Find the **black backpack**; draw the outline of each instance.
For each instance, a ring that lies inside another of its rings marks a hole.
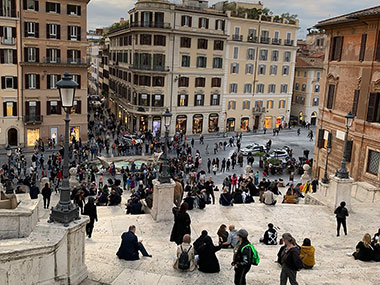
[[[197,196],[199,197],[199,204],[198,202],[199,209],[204,209],[206,205],[205,199],[201,196]]]
[[[190,264],[188,252],[189,252],[192,246],[191,245],[187,251],[183,251],[182,245],[181,248],[181,254],[179,258],[178,267],[178,268],[182,270],[186,270],[190,268]]]

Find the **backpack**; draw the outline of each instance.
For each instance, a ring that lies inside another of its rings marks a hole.
[[[199,209],[204,209],[206,205],[205,199],[202,197],[197,196],[199,197],[199,204],[198,202]]]
[[[241,252],[242,254],[243,252],[243,251],[246,247],[250,247],[252,251],[252,259],[251,264],[257,266],[259,264],[260,260],[260,258],[256,250],[252,244],[253,243],[250,243],[242,247]]]
[[[191,245],[187,251],[183,251],[182,245],[181,248],[181,254],[179,258],[178,267],[178,268],[182,270],[186,270],[190,268],[189,254],[188,256],[188,254],[192,246]]]

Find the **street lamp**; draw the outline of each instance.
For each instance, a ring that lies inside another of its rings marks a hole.
[[[164,155],[164,159],[162,167],[162,172],[160,176],[159,177],[159,182],[162,183],[170,183],[170,176],[168,172],[168,158],[167,154],[168,150],[167,150],[169,131],[169,127],[171,123],[171,119],[172,115],[167,108],[163,115],[164,120],[165,132],[165,138]]]
[[[59,92],[62,108],[66,111],[65,124],[65,133],[64,150],[63,171],[63,175],[62,184],[60,190],[60,199],[58,203],[51,211],[49,222],[54,222],[54,221],[62,223],[66,226],[75,219],[79,219],[79,214],[78,207],[72,204],[70,198],[69,170],[69,124],[70,120],[69,115],[74,104],[75,92],[79,85],[72,80],[72,76],[67,72],[65,71],[63,79],[56,83]]]
[[[348,138],[349,130],[353,123],[354,117],[354,115],[350,112],[345,116],[346,120],[346,131],[344,148],[343,155],[341,163],[341,167],[340,169],[336,171],[336,175],[335,176],[342,179],[348,179],[349,177],[349,173],[346,168],[346,158],[348,150]]]
[[[322,183],[327,184],[329,183],[329,180],[327,175],[328,161],[329,154],[331,153],[331,143],[329,139],[327,146],[326,147],[326,162],[325,167],[324,176],[321,181]]]
[[[6,150],[6,154],[8,158],[8,178],[6,182],[6,194],[13,194],[13,189],[12,180],[10,179],[11,175],[11,162],[12,150],[10,146],[8,145],[7,144]]]
[[[10,171],[11,165],[10,161],[12,154],[12,150],[10,146],[8,145],[7,144],[6,150],[6,154],[8,158],[8,172]]]

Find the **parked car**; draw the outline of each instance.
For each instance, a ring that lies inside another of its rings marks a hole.
[[[287,150],[285,149],[275,149],[269,152],[269,156],[270,158],[283,159],[289,158],[289,155]]]
[[[264,152],[266,151],[266,147],[264,145],[260,145],[255,143],[248,145],[240,150],[240,151],[243,155],[247,155],[251,153],[252,154],[259,152]]]
[[[125,134],[123,137],[123,141],[126,142],[131,142],[133,144],[138,144],[142,143],[142,140],[136,136],[134,135],[129,134]]]

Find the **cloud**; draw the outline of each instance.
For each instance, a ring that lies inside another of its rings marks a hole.
[[[288,12],[291,14],[297,14],[300,22],[299,38],[304,38],[307,32],[306,29],[315,25],[318,21],[371,7],[375,5],[374,0],[348,1],[350,0],[321,0],[317,1],[313,0],[290,0],[286,1],[282,0],[262,0],[263,4],[277,15]],[[88,5],[88,28],[93,29],[99,27],[109,26],[123,17],[129,19],[128,10],[132,8],[136,2],[136,0],[92,0]],[[218,0],[213,0],[209,1],[210,5],[220,1]],[[239,1],[248,3],[255,0],[237,0]],[[180,0],[174,0],[177,2]]]

